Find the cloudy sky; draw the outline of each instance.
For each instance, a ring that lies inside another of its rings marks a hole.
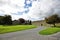
[[[0,0],[0,15],[5,15],[6,14],[11,15],[13,20],[21,18],[23,18],[27,20],[29,19],[33,21],[38,20],[42,20],[46,17],[54,14],[59,14],[60,16],[60,0]]]

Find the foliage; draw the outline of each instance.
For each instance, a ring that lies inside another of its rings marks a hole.
[[[16,24],[20,25],[18,24],[23,25],[31,25],[32,24],[31,20],[26,20],[22,18],[17,19],[19,20],[13,20],[12,22],[12,19],[10,15],[6,15],[4,16],[0,16],[0,25],[18,25]]]
[[[20,17],[19,22],[20,24],[24,24],[25,23],[25,19],[21,18]]]
[[[18,25],[19,23],[19,21],[17,20],[13,20],[12,23],[14,25]]]
[[[4,22],[3,21],[4,16],[0,16],[0,24],[1,26]]]
[[[31,19],[29,22],[30,26],[32,23]]]
[[[49,24],[53,24],[55,28],[55,25],[56,27],[55,23],[60,23],[60,19],[56,13],[55,15],[53,15],[47,18],[44,19],[47,21],[45,22]]]
[[[12,20],[10,15],[5,15],[3,21],[4,19],[3,23],[4,21],[4,25],[11,25],[12,24]]]
[[[30,20],[26,20],[22,18],[19,18],[19,20],[14,20],[13,23],[14,24],[26,25],[32,25],[32,21]]]
[[[12,24],[12,20],[10,15],[6,15],[4,16],[0,16],[0,25],[11,25]]]

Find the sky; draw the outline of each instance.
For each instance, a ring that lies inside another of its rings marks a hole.
[[[12,16],[12,20],[15,20],[16,18],[16,20],[20,18],[25,18],[23,19],[35,21],[38,20],[42,20],[46,17],[50,16],[54,14],[56,14],[60,15],[60,0],[0,0],[0,15],[7,15],[5,14],[10,15]]]

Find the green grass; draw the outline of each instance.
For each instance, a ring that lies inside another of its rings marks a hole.
[[[60,28],[52,27],[54,28],[48,28],[43,30],[39,32],[39,34],[44,35],[49,35],[54,34],[58,32],[60,32]]]
[[[36,26],[32,25],[18,25],[8,26],[4,26],[0,25],[0,34],[12,32],[25,30],[28,29],[36,28]]]

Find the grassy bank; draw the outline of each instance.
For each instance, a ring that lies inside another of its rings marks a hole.
[[[54,34],[58,32],[60,32],[60,28],[52,27],[54,28],[48,28],[43,30],[38,33],[44,35],[49,35]]]
[[[0,34],[12,32],[25,30],[35,28],[37,27],[33,25],[18,25],[8,26],[4,26],[0,25]]]

